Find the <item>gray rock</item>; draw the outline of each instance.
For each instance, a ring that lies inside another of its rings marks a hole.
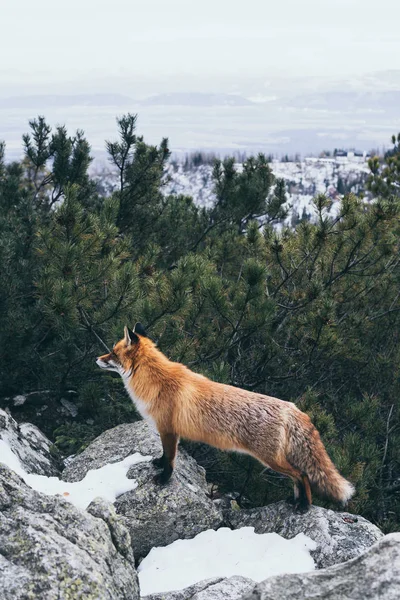
[[[62,478],[66,481],[74,482],[79,481],[84,477],[89,470],[99,468],[108,463],[112,463],[120,461],[133,453],[138,452],[144,455],[150,455],[159,456],[162,452],[159,437],[143,420],[139,422],[123,424],[104,432],[99,436],[81,453],[72,460],[65,469],[62,474]]]
[[[51,390],[40,390],[17,395],[17,396],[2,398],[3,406],[8,409],[14,418],[19,422],[27,422],[32,423],[39,427],[42,432],[51,437],[55,429],[66,422],[74,422],[77,412],[77,407],[75,401],[78,393],[74,390],[66,390],[61,398]]]
[[[78,414],[78,408],[75,403],[74,403],[67,399],[63,398],[61,398],[60,402],[64,409],[69,412],[69,413],[72,417],[76,417]]]
[[[292,506],[284,501],[260,508],[245,510],[231,510],[225,512],[225,523],[235,529],[246,526],[253,526],[256,533],[266,533],[275,532],[288,540],[303,532],[318,544],[317,550],[311,552],[317,568],[323,568],[352,559],[360,555],[382,537],[383,533],[374,525],[362,517],[343,512],[337,512],[312,505],[306,514],[295,513]]]
[[[134,560],[131,545],[131,541],[129,533],[122,523],[122,519],[117,515],[113,504],[101,498],[95,498],[89,505],[86,510],[95,517],[103,520],[108,526],[111,537],[115,547],[119,553],[127,559],[130,563]]]
[[[400,533],[394,533],[386,536],[360,556],[352,560],[330,568],[303,574],[283,575],[272,577],[257,585],[251,593],[244,596],[245,600],[301,600],[311,599],[316,600],[398,600],[400,596]]]
[[[59,475],[60,471],[60,464],[50,452],[51,442],[35,425],[28,423],[23,423],[20,425],[5,411],[0,408],[0,439],[6,441],[12,450],[18,457],[22,465],[26,472],[42,475],[51,476]]]
[[[165,546],[178,539],[192,538],[202,531],[212,528],[217,529],[222,523],[222,513],[208,497],[204,470],[180,447],[178,454],[175,471],[169,483],[163,487],[152,481],[157,471],[151,463],[140,463],[131,467],[127,476],[136,480],[138,485],[135,489],[120,496],[115,503],[115,508],[118,514],[123,516],[124,522],[130,533],[136,559],[142,558],[155,546]],[[108,463],[116,462],[135,452],[156,457],[162,454],[161,441],[156,433],[145,421],[121,425],[100,435],[84,452],[73,459],[63,472],[62,477],[65,481],[79,481],[84,477],[88,470],[100,467]]]
[[[181,590],[151,594],[143,597],[142,596],[142,600],[192,600],[196,593],[200,593],[224,581],[223,577],[215,578],[204,580]],[[251,589],[251,591],[254,587],[254,581]]]
[[[79,510],[59,496],[47,496],[33,491],[12,471],[0,463],[0,599],[5,600],[100,600],[137,600],[139,596],[138,582],[128,534],[119,521],[112,506],[100,500],[92,503],[91,511],[103,518],[98,518]]]
[[[144,600],[239,600],[243,598],[243,595],[251,591],[254,587],[255,583],[250,579],[238,576],[227,578],[217,578],[203,581],[182,590],[170,592],[154,594],[144,597]]]

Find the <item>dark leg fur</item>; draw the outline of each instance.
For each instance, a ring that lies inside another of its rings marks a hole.
[[[299,470],[291,465],[287,460],[283,459],[276,462],[269,459],[265,462],[274,470],[290,477],[294,484],[294,507],[297,512],[306,512],[308,509],[312,501],[311,495],[311,491],[308,478],[306,475],[302,475]]]
[[[164,453],[161,457],[153,459],[152,462],[153,465],[157,468],[164,468],[165,458],[166,458]]]
[[[302,481],[298,481],[299,496],[295,502],[295,511],[301,514],[306,512],[309,510],[310,504],[309,498],[307,492],[307,483]]]
[[[163,471],[154,477],[154,481],[158,484],[162,485],[168,482],[173,472],[175,458],[177,450],[178,436],[170,433],[162,433],[160,434],[164,452],[162,456],[158,459],[153,460],[153,464],[158,467],[162,467]]]
[[[169,465],[167,465],[161,472],[154,477],[154,481],[156,484],[163,485],[167,483],[170,479],[172,475],[173,471],[173,468]]]

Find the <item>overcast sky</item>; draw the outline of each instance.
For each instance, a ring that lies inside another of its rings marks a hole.
[[[0,71],[3,82],[25,75],[27,81],[47,81],[86,76],[139,74],[150,78],[162,75],[177,77],[187,74],[212,77],[225,74],[262,76],[325,75],[335,77],[357,73],[400,68],[400,0],[201,0],[19,0],[1,0]]]

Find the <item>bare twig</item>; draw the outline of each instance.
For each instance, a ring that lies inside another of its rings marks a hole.
[[[97,333],[94,329],[88,318],[88,317],[85,311],[82,307],[79,307],[79,311],[87,327],[95,336],[101,345],[106,349],[108,353],[112,353],[110,349],[107,345]]]

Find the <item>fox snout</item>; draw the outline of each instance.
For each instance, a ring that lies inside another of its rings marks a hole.
[[[109,362],[111,357],[110,357],[109,353],[108,355],[103,355],[97,358],[96,360],[96,364],[101,368],[107,368],[110,366]]]
[[[111,354],[107,354],[99,357],[96,360],[96,364],[102,369],[108,370],[111,371],[119,372],[120,368],[120,365],[114,360],[113,359]]]

